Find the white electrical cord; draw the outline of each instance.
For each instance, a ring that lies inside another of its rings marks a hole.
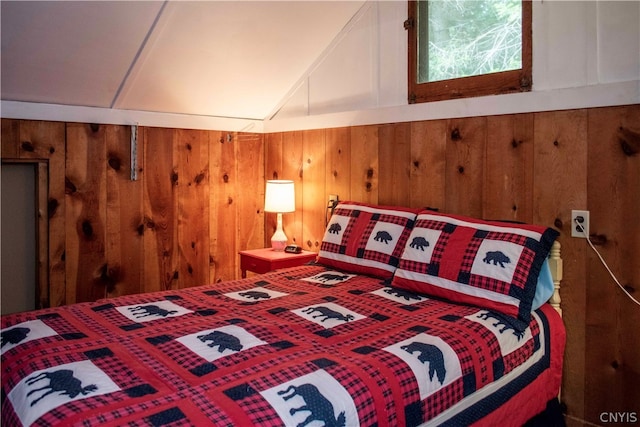
[[[584,229],[580,223],[576,219],[575,221],[576,227],[585,237],[589,245],[597,255],[600,260],[607,270],[608,272],[615,282],[620,288],[632,301],[638,305],[640,305],[640,302],[633,297],[620,283],[610,268],[601,255],[590,240],[588,235],[585,233]]]

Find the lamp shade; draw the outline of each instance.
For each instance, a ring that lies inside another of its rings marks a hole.
[[[266,184],[265,199],[264,211],[267,212],[286,213],[295,211],[295,203],[294,182],[291,180],[268,180]]]

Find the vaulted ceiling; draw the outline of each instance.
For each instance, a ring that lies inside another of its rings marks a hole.
[[[366,0],[336,1],[178,1],[1,1],[1,100],[108,108],[194,115],[262,120],[272,114],[363,5]]]

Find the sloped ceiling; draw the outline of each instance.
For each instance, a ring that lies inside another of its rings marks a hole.
[[[262,120],[272,113],[362,6],[366,0],[338,1],[91,1],[3,1],[1,5],[1,88],[2,100],[234,118]]]

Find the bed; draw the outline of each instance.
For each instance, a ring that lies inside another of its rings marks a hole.
[[[559,312],[558,287],[562,268],[555,230],[541,226],[481,220],[414,209],[343,202],[332,213],[316,262],[243,279],[185,289],[136,295],[2,316],[2,425],[248,426],[253,425],[315,426],[522,425],[540,413],[558,396],[561,382],[565,332]]]

